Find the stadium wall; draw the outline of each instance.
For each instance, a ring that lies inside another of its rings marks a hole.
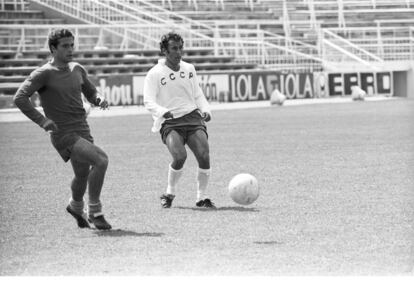
[[[407,90],[408,92],[407,97],[412,98],[414,98],[414,61],[412,61],[411,64],[411,70],[410,68],[407,72]]]
[[[248,101],[269,100],[271,92],[276,89],[285,94],[288,100],[308,98],[351,97],[351,86],[357,85],[367,92],[367,96],[382,96],[413,97],[413,88],[414,82],[413,69],[405,71],[357,72],[318,72],[286,73],[277,71],[214,73],[199,72],[199,83],[207,98],[211,102],[233,102]],[[111,106],[143,105],[143,87],[145,74],[129,74],[125,75],[90,77],[99,91],[108,101]],[[2,108],[14,107],[11,97],[2,96],[0,99],[8,102],[1,105]],[[41,105],[38,98],[35,94],[31,99],[35,106]]]
[[[273,90],[277,89],[286,95],[287,99],[342,97],[351,97],[351,86],[357,85],[367,92],[367,96],[393,96],[408,97],[407,71],[356,72],[336,73],[317,72],[301,73],[285,73],[277,71],[260,72],[198,73],[200,85],[209,101],[214,102],[233,102],[246,101],[269,100]],[[92,78],[98,89],[112,105],[143,105],[143,86],[145,75],[121,75],[118,76]]]

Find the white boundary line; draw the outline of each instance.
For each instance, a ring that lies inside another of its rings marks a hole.
[[[107,117],[131,115],[150,114],[143,106],[118,106],[116,107],[111,107],[107,110],[101,110],[97,108],[92,109],[89,117]],[[258,108],[271,107],[269,99],[262,101],[237,102],[225,103],[211,103],[211,110],[228,110],[239,109]],[[294,106],[301,105],[335,103],[347,103],[352,102],[352,97],[337,97],[335,98],[320,98],[302,99],[286,100],[283,106],[275,106],[275,108]],[[0,109],[0,122],[17,122],[30,121],[27,117],[16,108],[10,109]],[[366,101],[377,101],[397,99],[396,97],[373,96],[369,97],[365,97]],[[40,111],[43,112],[41,108],[36,108]]]

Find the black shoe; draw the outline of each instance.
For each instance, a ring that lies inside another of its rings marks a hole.
[[[112,228],[110,224],[106,221],[102,213],[94,213],[96,214],[91,214],[88,216],[88,220],[89,222],[94,224],[97,229],[102,230],[108,230]]]
[[[86,214],[81,215],[73,211],[70,205],[69,204],[66,208],[67,212],[71,214],[76,220],[79,228],[90,228],[90,226],[86,218]]]
[[[196,206],[199,207],[209,208],[214,209],[216,208],[214,204],[210,199],[206,198],[206,199],[198,201],[197,203],[196,201]]]
[[[175,195],[171,194],[164,194],[160,197],[161,201],[161,206],[164,208],[170,208],[172,204],[172,202],[175,197]]]

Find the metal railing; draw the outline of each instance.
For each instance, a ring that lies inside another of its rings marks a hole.
[[[48,7],[70,16],[92,24],[126,24],[163,25],[168,25],[172,29],[183,31],[186,30],[185,35],[190,35],[189,38],[199,38],[204,39],[211,44],[208,37],[198,31],[211,28],[185,17],[180,16],[167,10],[142,0],[138,1],[96,0],[31,0],[41,5]],[[132,30],[127,32],[130,36],[130,40],[140,42],[151,43],[149,47],[158,45],[159,39],[159,34],[154,28],[153,33],[146,34]],[[162,13],[162,17],[153,12],[155,11]],[[142,8],[142,5],[146,5],[147,9]]]
[[[145,35],[151,34],[153,36],[158,35],[158,39],[166,32],[170,31],[170,26],[158,24],[85,24],[78,25],[65,25],[65,27],[73,31],[75,35],[75,47],[81,49],[114,49],[118,50],[143,49],[159,49],[158,42],[154,43],[154,41],[144,42],[152,38],[144,37],[140,40],[136,38],[137,33]],[[4,50],[13,51],[17,53],[28,51],[48,50],[47,41],[47,35],[53,29],[62,28],[62,25],[0,25],[0,31],[4,31],[0,36],[0,50]],[[176,31],[183,35],[190,44],[189,48],[202,47],[208,48],[214,45],[213,39],[195,38],[188,34],[186,29]],[[135,32],[131,36],[131,30]]]
[[[383,61],[396,61],[407,60],[413,57],[412,47],[412,43],[410,40],[410,30],[413,27],[384,27],[376,26],[378,27],[353,28],[349,27],[344,29],[333,29],[325,30],[324,36],[330,37],[334,34],[340,43],[348,43],[347,46],[351,46],[351,45],[359,47],[359,52],[355,50],[351,51],[362,56],[360,57],[369,61],[377,61],[379,57]],[[362,52],[363,49],[366,52]]]
[[[380,29],[386,27],[395,27],[414,26],[414,19],[389,19],[385,20],[374,20],[375,24],[376,22],[377,29]]]
[[[285,36],[289,37],[291,36],[290,21],[289,12],[288,12],[286,0],[283,0],[283,26],[284,28]]]
[[[182,33],[186,43],[186,48],[203,47],[213,47],[215,55],[223,54],[223,48],[228,49],[229,42],[234,41],[233,47],[250,49],[246,44],[240,45],[241,41],[254,41],[252,42],[263,41],[269,43],[262,46],[267,49],[273,46],[277,46],[283,40],[282,48],[288,47],[292,50],[290,53],[295,55],[295,58],[311,55],[311,57],[318,58],[317,52],[309,52],[312,48],[309,46],[301,45],[299,41],[294,41],[283,39],[284,37],[262,31],[254,30],[240,30],[218,29],[203,23],[199,21],[195,21],[170,11],[144,0],[130,0],[126,1],[116,0],[90,0],[86,1],[74,0],[65,1],[61,0],[32,0],[38,3],[56,9],[63,10],[63,12],[92,23],[104,23],[107,25],[115,21],[115,23],[124,22],[130,23],[135,21],[144,25],[155,25],[156,27],[151,29],[148,27],[144,30],[140,29],[130,30],[124,30],[122,35],[129,35],[131,43],[146,43],[145,47],[154,48],[158,48],[158,44],[161,34],[165,33],[166,29],[158,27],[166,27],[170,30],[174,29]],[[270,57],[274,54],[266,52]],[[129,43],[123,46],[128,47]],[[111,30],[111,28],[107,26],[107,29]],[[236,52],[235,56],[240,56]],[[145,40],[141,39],[145,36]],[[259,64],[263,64],[262,60]],[[121,36],[118,31],[118,36]],[[245,3],[252,3],[248,1]]]
[[[211,51],[217,56],[223,55],[228,56],[233,56],[235,62],[240,63],[255,64],[261,67],[270,67],[283,68],[291,70],[322,70],[322,60],[316,55],[312,55],[310,51],[311,45],[308,51],[299,52],[284,46],[283,39],[278,37],[273,38],[269,35],[262,35],[269,40],[264,42],[256,35],[252,35],[251,31],[241,32],[237,38],[209,38],[207,43],[204,38],[191,38],[190,34],[186,35],[185,42],[185,49],[207,49],[211,46]],[[152,33],[156,32],[160,35],[170,31],[170,26],[165,24],[150,25],[114,24],[106,25],[86,24],[84,25],[65,25],[65,27],[73,31],[75,35],[75,48],[81,50],[139,50],[143,44],[135,41],[131,41],[129,30],[138,31],[142,33]],[[12,51],[18,58],[20,53],[31,52],[48,51],[47,36],[50,30],[63,27],[60,25],[0,25],[0,30],[9,32],[9,34],[0,36],[0,51]],[[187,30],[177,31],[184,35]],[[159,50],[159,46],[151,48]],[[295,45],[294,41],[290,45]]]
[[[338,27],[343,28],[347,27],[346,19],[345,18],[345,14],[350,15],[349,13],[356,13],[358,7],[353,10],[344,9],[352,6],[359,7],[365,7],[371,12],[377,12],[385,14],[388,13],[388,9],[384,8],[380,10],[378,8],[379,5],[386,5],[387,7],[393,4],[395,8],[403,12],[407,9],[414,7],[414,0],[320,0],[322,1],[314,0],[303,0],[303,2],[307,4],[310,16],[310,20],[313,24],[317,19],[316,14],[320,14],[326,12],[325,9],[316,9],[315,6],[318,5],[320,6],[329,4],[332,6],[332,10],[327,10],[329,12],[336,12],[338,19]]]
[[[410,35],[409,34],[410,44],[410,60],[413,61],[414,61],[414,27],[409,27],[409,31]]]
[[[414,5],[414,1],[410,0],[397,0],[393,1],[389,0],[343,0],[344,4],[348,4],[363,3],[370,4],[373,8],[377,8],[377,4],[380,5],[386,5],[393,4],[400,5],[404,5],[408,8],[409,8]]]
[[[230,39],[220,40],[220,51],[227,56],[234,56],[236,60],[234,61],[241,63],[251,63],[256,64],[263,68],[271,68],[282,69],[286,71],[315,71],[322,70],[323,62],[321,58],[292,50],[292,49],[272,44],[268,42],[248,40],[243,40],[235,41]]]
[[[22,11],[26,10],[26,7],[27,1],[23,0],[0,0],[0,11],[4,11],[6,7],[6,5],[11,5],[9,6],[13,7],[13,10],[18,11]]]
[[[205,2],[202,0],[187,0],[188,5],[189,7],[193,7],[196,11],[199,9],[199,2]],[[215,7],[219,9],[224,10],[226,5],[226,2],[230,2],[231,1],[221,0],[215,0],[214,3]],[[238,1],[241,3],[243,2],[245,6],[246,7],[248,7],[252,12],[254,9],[254,0],[246,0],[240,1],[242,0]],[[174,1],[172,0],[168,0],[168,7],[172,10],[174,6]],[[162,6],[165,7],[166,5],[165,1],[163,0],[162,2]]]
[[[382,65],[383,61],[382,59],[357,45],[356,45],[340,36],[327,29],[322,29],[322,49],[323,59],[328,63],[337,62],[350,62],[354,61],[372,70],[377,70],[379,65]]]
[[[223,23],[223,27],[216,23],[216,30],[214,38],[219,41],[226,40],[245,41],[249,41],[269,43],[269,44],[290,49],[295,52],[301,53],[316,58],[320,57],[319,54],[320,54],[317,46],[308,44],[291,38],[282,36],[262,29],[253,29],[231,28],[230,29],[228,24]]]
[[[249,21],[234,22],[235,27],[231,27],[231,21],[206,23],[195,21],[163,8],[144,0],[130,0],[126,1],[116,0],[90,0],[86,1],[76,0],[31,0],[40,4],[60,11],[65,14],[82,20],[91,24],[85,25],[65,25],[74,30],[78,40],[77,47],[81,49],[94,49],[99,48],[127,50],[132,49],[158,49],[160,36],[172,30],[179,32],[184,37],[187,49],[200,48],[211,48],[215,55],[234,55],[237,62],[245,62],[252,61],[260,66],[282,64],[291,68],[300,63],[304,64],[306,69],[319,69],[322,63],[335,61],[340,62],[346,60],[355,61],[371,68],[385,60],[401,60],[413,58],[413,36],[412,29],[408,27],[401,29],[382,27],[385,22],[381,21],[377,28],[348,28],[328,29],[320,30],[318,45],[309,45],[285,36],[281,36],[258,28],[248,29],[237,27]],[[40,49],[47,49],[46,38],[49,31],[55,27],[50,25],[0,25],[1,34],[0,39],[1,49],[19,52]],[[315,30],[320,26],[316,23]],[[314,0],[305,0],[309,3]]]

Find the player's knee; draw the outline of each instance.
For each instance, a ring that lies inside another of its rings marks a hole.
[[[204,150],[200,152],[198,152],[197,156],[198,160],[201,164],[205,165],[209,164],[210,159],[209,152],[208,150]]]
[[[94,165],[98,168],[105,170],[107,169],[109,163],[109,159],[107,155],[106,154],[102,154],[98,157],[100,158],[96,161],[96,165]]]
[[[184,157],[180,157],[174,158],[174,166],[179,167],[176,169],[181,169],[181,168],[184,164],[186,160],[186,156]]]
[[[184,152],[178,152],[174,154],[173,155],[173,164],[176,168],[177,169],[181,169],[181,168],[184,164],[187,158],[187,154]]]

